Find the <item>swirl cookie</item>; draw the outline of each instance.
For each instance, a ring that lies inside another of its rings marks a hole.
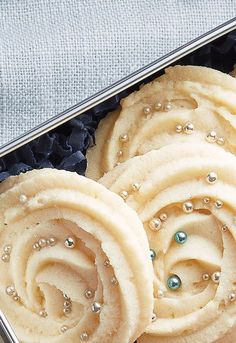
[[[235,98],[236,86],[236,80],[231,76],[209,68],[190,66],[176,66],[166,69],[165,74],[154,81],[144,86],[138,91],[131,94],[121,102],[121,110],[109,114],[100,124],[96,133],[96,139],[97,145],[88,151],[88,163],[87,176],[96,180],[103,176],[108,171],[113,169],[117,164],[133,157],[175,142],[202,142],[206,141],[210,144],[219,145],[228,151],[236,153],[236,137],[235,133],[236,123],[236,102]]]
[[[84,342],[99,343],[103,342],[132,343],[140,336],[151,321],[153,310],[153,272],[148,243],[142,224],[134,211],[124,204],[123,200],[97,183],[74,173],[49,169],[44,169],[23,174],[18,177],[11,177],[0,185],[0,248],[1,252],[0,269],[0,306],[12,325],[20,341],[29,343]]]
[[[236,211],[236,157],[217,146],[211,145],[204,142],[199,142],[195,145],[184,143],[176,143],[133,158],[121,164],[105,175],[100,182],[114,192],[120,195],[130,207],[136,210],[144,225],[149,241],[155,277],[154,282],[154,296],[155,300],[153,322],[147,329],[145,334],[137,341],[141,343],[188,343],[197,342],[206,343],[219,342],[230,343],[236,341],[236,219],[235,215]]]

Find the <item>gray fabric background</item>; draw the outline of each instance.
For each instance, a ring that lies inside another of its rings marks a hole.
[[[235,16],[236,10],[236,0],[217,0],[213,1],[199,0],[98,0],[0,0],[0,65],[1,69],[0,98],[0,145],[4,143],[99,90],[204,32]]]

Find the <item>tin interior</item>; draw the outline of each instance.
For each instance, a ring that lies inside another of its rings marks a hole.
[[[169,55],[129,77],[121,82],[104,91],[92,98],[78,105],[39,127],[15,141],[4,146],[0,150],[0,156],[5,156],[10,161],[14,154],[22,148],[20,146],[27,143],[41,134],[53,130],[57,132],[63,132],[70,119],[75,117],[79,114],[88,113],[96,119],[96,127],[102,118],[108,113],[118,107],[121,99],[140,87],[140,84],[147,83],[164,73],[163,67],[178,64],[185,65],[187,64],[211,67],[227,73],[231,71],[236,61],[236,21],[235,19],[216,29],[185,46],[181,48]],[[0,332],[3,342],[19,343],[16,338],[9,325],[0,310]]]

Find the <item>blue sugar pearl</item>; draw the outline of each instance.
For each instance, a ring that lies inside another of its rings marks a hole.
[[[152,261],[156,258],[156,252],[152,249],[150,249],[150,257]]]
[[[184,244],[187,240],[188,236],[186,232],[182,231],[177,231],[179,232],[176,232],[174,236],[174,241],[175,239],[176,243],[180,244]]]
[[[176,275],[172,275],[168,278],[167,283],[167,285],[170,290],[178,290],[181,286],[182,283],[180,278]]]

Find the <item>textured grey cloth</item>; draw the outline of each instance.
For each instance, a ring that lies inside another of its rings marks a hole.
[[[225,0],[203,1],[191,0],[187,1],[181,0],[64,0],[0,0],[0,64],[1,68],[0,111],[1,116],[0,129],[0,145],[4,143],[83,99],[195,37],[233,17],[236,12],[236,1]]]

